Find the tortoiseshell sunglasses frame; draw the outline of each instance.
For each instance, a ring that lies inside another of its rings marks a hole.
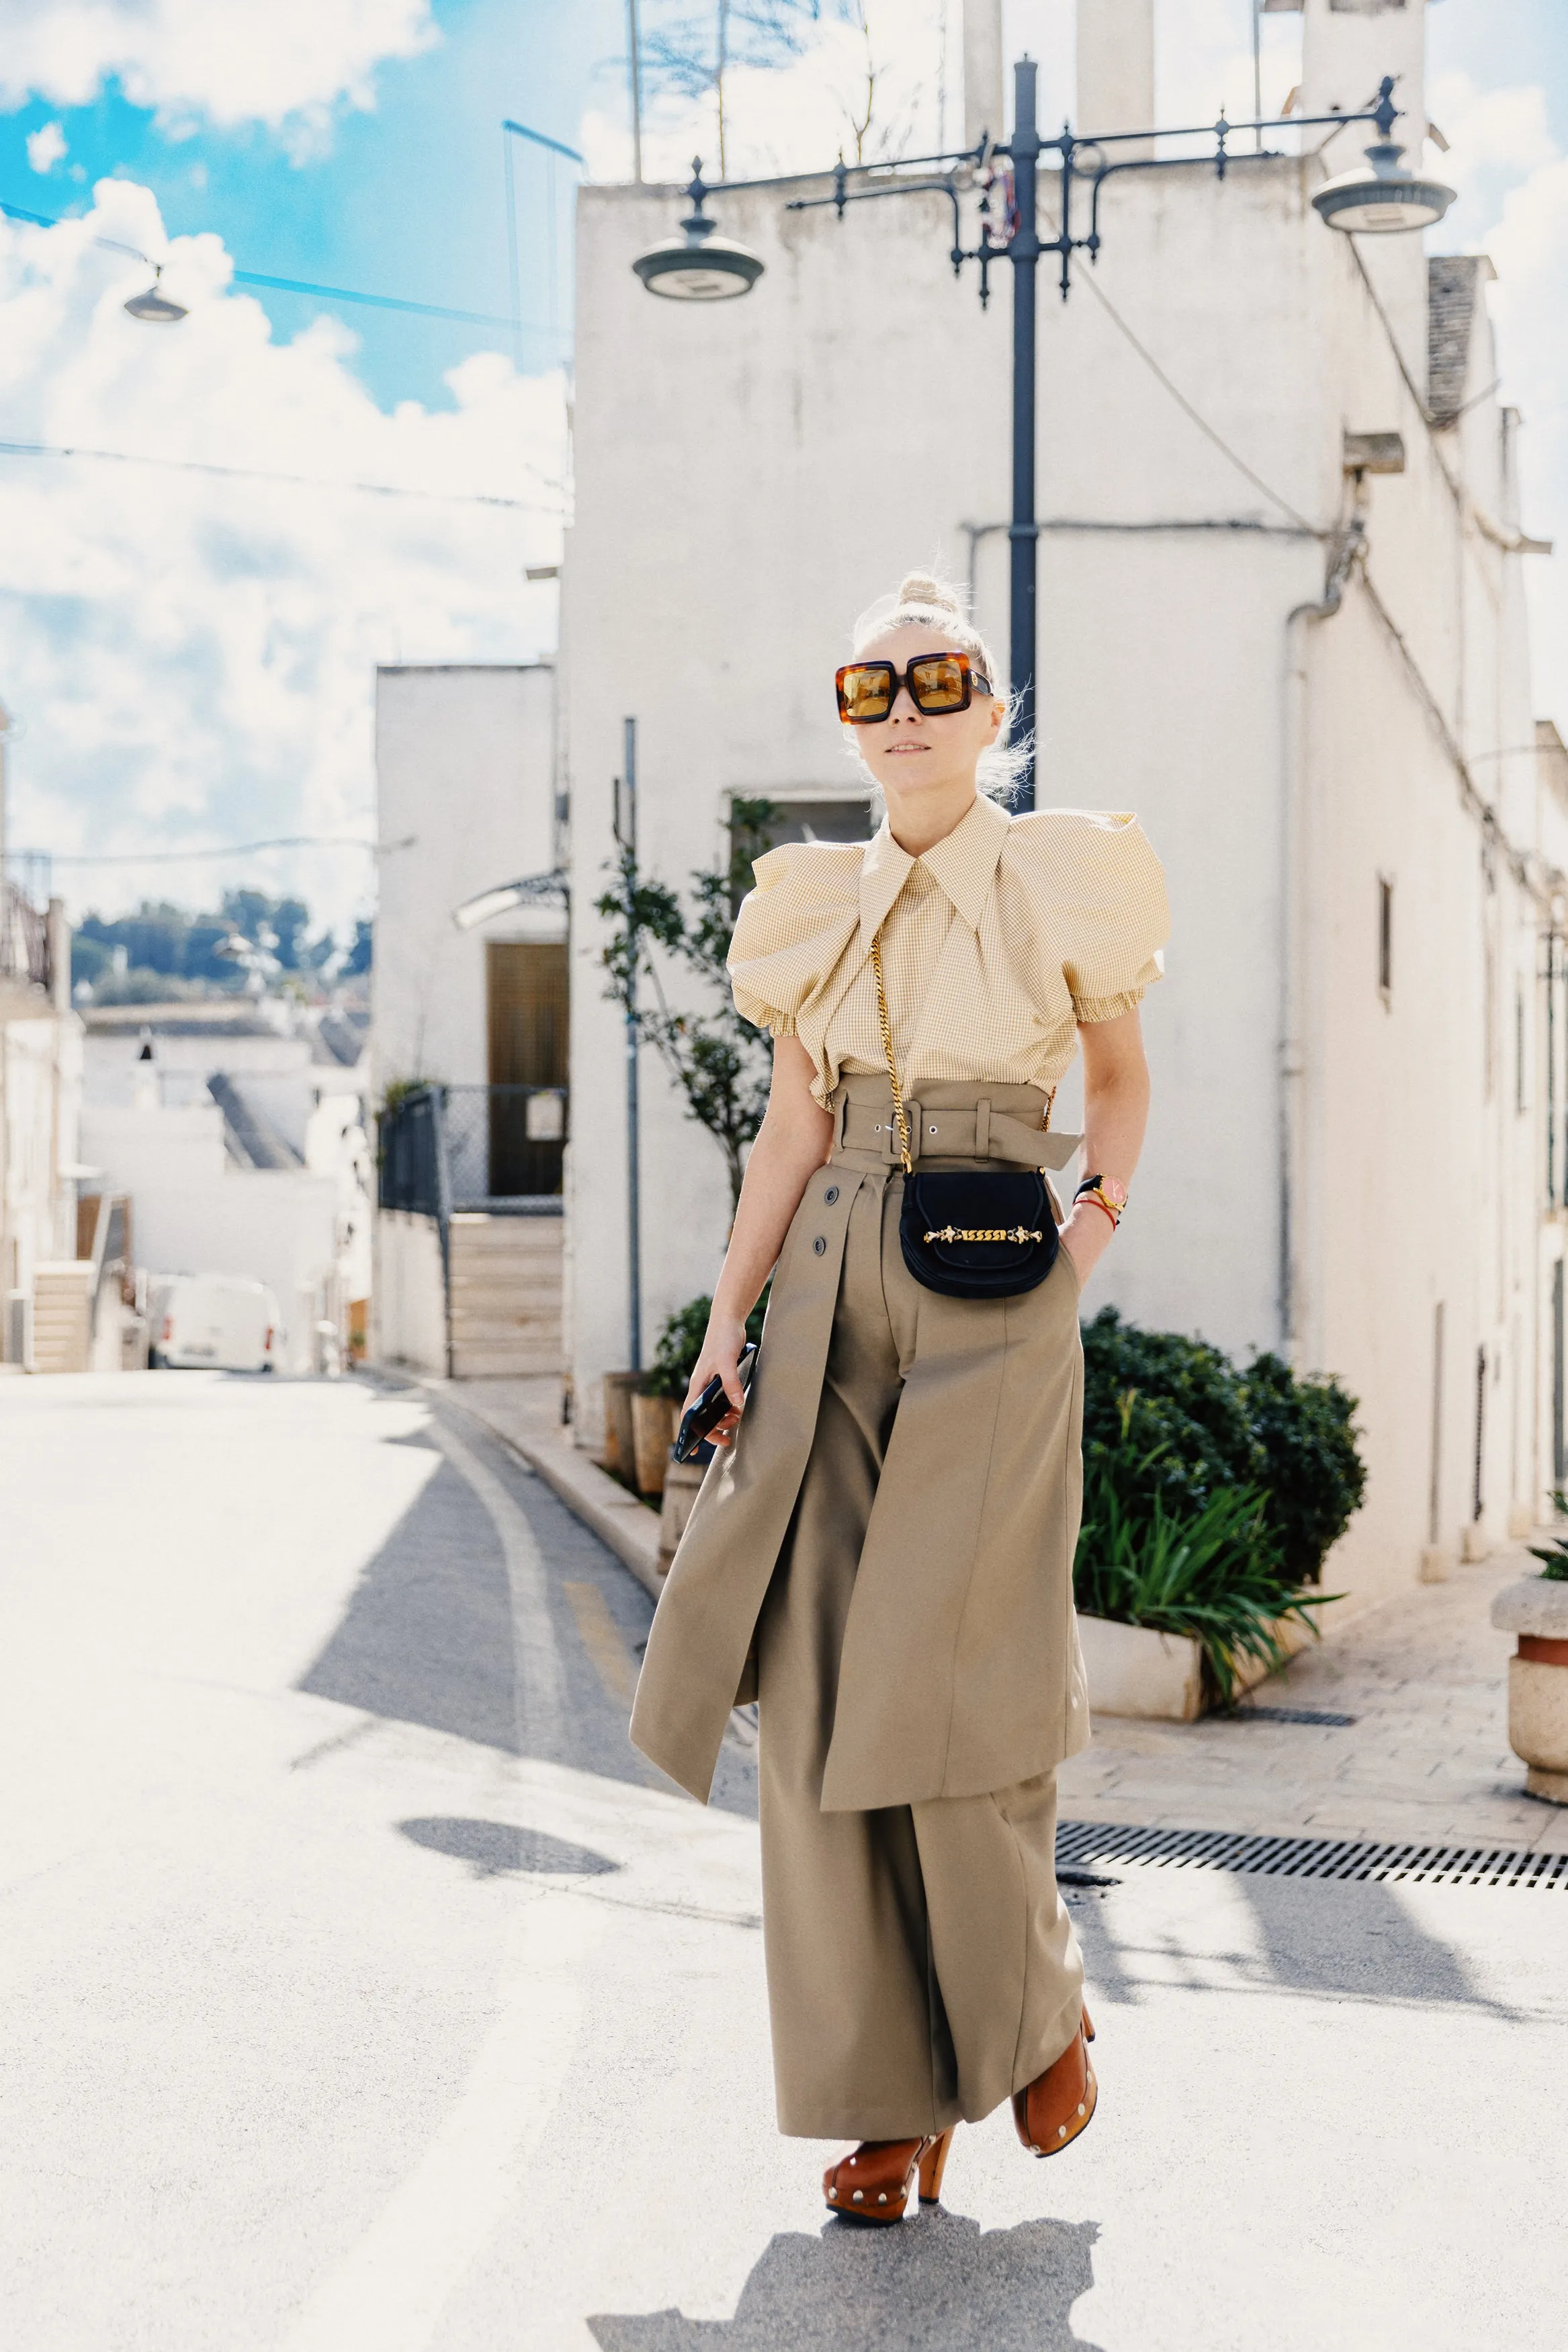
[[[956,649],[913,658],[902,675],[891,662],[883,660],[851,662],[837,670],[835,682],[839,713],[841,723],[859,725],[885,723],[890,717],[900,689],[905,688],[921,716],[947,716],[969,708],[975,688],[989,697],[994,690],[987,675],[974,667],[967,655]],[[929,662],[956,663],[960,669],[963,686],[962,699],[930,711],[925,709],[914,674]],[[857,717],[848,709],[844,679],[854,671],[880,671],[887,677],[890,690],[886,709],[878,716]]]

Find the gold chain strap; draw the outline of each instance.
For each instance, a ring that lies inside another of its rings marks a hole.
[[[872,943],[872,957],[875,976],[880,1030],[892,1089],[902,1161],[906,1175],[914,1173],[907,1118],[894,1057],[892,1028],[884,982],[880,928]]]
[[[871,952],[875,976],[879,1024],[893,1096],[901,1157],[905,1175],[914,1173],[907,1118],[894,1057],[892,1027],[884,981],[881,943],[881,929],[873,937]],[[1047,1098],[1042,1126],[1049,1132],[1056,1089],[1052,1088]],[[1042,1167],[1040,1172],[1046,1175],[1047,1171]],[[927,1234],[927,1241],[936,1237]]]

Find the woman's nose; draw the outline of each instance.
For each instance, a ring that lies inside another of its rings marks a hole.
[[[901,684],[896,693],[889,712],[889,720],[901,717],[906,719],[918,719],[921,715],[914,702],[906,684]]]

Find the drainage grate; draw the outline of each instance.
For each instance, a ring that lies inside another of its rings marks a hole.
[[[1324,1879],[1402,1880],[1455,1884],[1568,1888],[1568,1853],[1546,1853],[1504,1848],[1437,1846],[1402,1843],[1374,1843],[1063,1822],[1058,1826],[1057,1864],[1069,1883],[1085,1884],[1090,1867],[1114,1863],[1214,1869],[1238,1873]]]
[[[1228,1722],[1262,1721],[1345,1728],[1358,1722],[1359,1717],[1351,1714],[1304,1707],[1276,1706],[1242,1704],[1229,1709],[1218,1710],[1217,1719]]]

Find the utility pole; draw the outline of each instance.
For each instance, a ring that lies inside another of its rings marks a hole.
[[[627,0],[630,88],[632,137],[633,181],[640,185],[643,181],[641,123],[640,41],[637,0]]]
[[[628,1367],[633,1373],[643,1370],[640,1224],[640,1130],[637,992],[640,944],[636,920],[637,860],[637,722],[633,717],[623,720],[623,779],[617,783],[616,837],[622,852],[626,883],[628,991],[624,1029],[628,1227],[629,1339]]]
[[[1037,635],[1038,528],[1036,514],[1036,292],[1040,247],[1037,210],[1039,137],[1036,110],[1037,66],[1028,58],[1015,64],[1015,123],[1010,144],[1013,171],[1013,219],[1006,255],[1013,268],[1013,398],[1012,509],[1010,525],[1010,686],[1016,714],[1014,738],[1029,745],[1028,767],[1019,782],[1014,805],[1021,812],[1035,806],[1035,670]]]

